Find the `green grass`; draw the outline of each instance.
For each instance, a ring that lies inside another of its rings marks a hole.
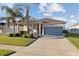
[[[21,46],[25,46],[34,40],[31,39],[33,38],[29,38],[17,37],[12,37],[4,36],[0,36],[0,44],[1,44],[14,45]]]
[[[10,50],[0,49],[0,56],[7,56],[11,54],[15,53],[15,51]]]
[[[69,41],[73,44],[79,49],[79,35],[75,34],[69,34],[68,37],[67,37]]]

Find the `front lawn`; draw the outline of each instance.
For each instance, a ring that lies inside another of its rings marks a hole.
[[[0,44],[4,44],[13,45],[21,46],[25,46],[33,41],[32,38],[28,38],[18,37],[12,37],[4,36],[0,36]]]
[[[69,34],[67,38],[68,38],[68,40],[78,48],[79,48],[79,35],[75,34]]]
[[[10,50],[0,49],[0,56],[7,56],[13,53],[15,53],[15,51]]]

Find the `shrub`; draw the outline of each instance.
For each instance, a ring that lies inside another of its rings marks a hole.
[[[68,34],[69,32],[67,30],[63,30],[63,33]]]
[[[15,36],[16,37],[20,37],[21,36],[20,33],[15,33],[14,37]]]
[[[27,31],[20,31],[19,33],[20,35],[27,34]]]
[[[25,33],[22,31],[20,31],[20,34],[23,35]]]
[[[66,37],[69,36],[69,32],[67,30],[63,30],[63,34],[64,33]]]
[[[13,37],[14,36],[12,32],[11,34],[10,32],[9,37]]]
[[[33,34],[28,34],[27,37],[29,38],[33,38],[34,37]]]
[[[79,34],[70,33],[69,36],[74,37],[79,37]]]
[[[21,37],[21,35],[22,34],[18,33],[13,34],[15,33],[11,33],[10,32],[9,37]]]
[[[22,37],[27,38],[27,35],[23,34],[25,35],[22,35]]]
[[[33,34],[26,34],[22,35],[22,37],[27,38],[34,38]]]

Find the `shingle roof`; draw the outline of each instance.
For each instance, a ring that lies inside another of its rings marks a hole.
[[[57,19],[46,18],[41,19],[39,20],[45,23],[46,23],[56,22],[63,23],[64,25],[65,21],[55,20]]]
[[[70,27],[79,26],[79,23],[75,24]]]
[[[76,24],[75,24],[69,27],[69,29],[74,28],[79,28],[79,23],[78,23]]]
[[[39,22],[43,23],[47,23],[56,24],[65,24],[65,21],[55,20],[56,19],[46,18],[40,19],[38,20],[30,16],[29,15],[29,19],[30,23],[41,23]],[[23,21],[23,23],[26,22],[27,22],[27,16],[26,18],[25,16],[24,21],[22,20],[18,21],[22,23]]]

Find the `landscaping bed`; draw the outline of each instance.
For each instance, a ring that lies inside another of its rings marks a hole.
[[[11,37],[7,36],[3,35],[5,36],[0,36],[0,44],[4,44],[11,45],[24,46],[25,46],[32,42],[33,41],[32,38],[28,38],[20,37]]]
[[[7,56],[11,54],[15,53],[15,51],[10,50],[0,49],[0,56]]]

